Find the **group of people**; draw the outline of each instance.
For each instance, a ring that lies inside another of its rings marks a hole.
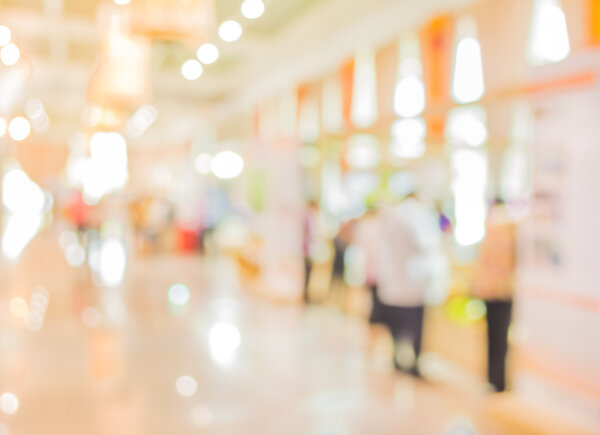
[[[418,359],[421,351],[425,306],[444,304],[450,283],[450,267],[442,230],[449,230],[447,219],[413,193],[394,206],[372,208],[353,224],[350,239],[348,235],[335,242],[336,254],[333,263],[333,274],[339,274],[343,267],[343,248],[350,243],[359,248],[364,255],[365,283],[371,291],[372,299],[370,322],[386,326],[394,340],[394,366],[399,370],[419,377]],[[515,224],[508,218],[502,201],[496,201],[490,210],[487,222],[487,232],[484,241],[480,244],[474,266],[474,273],[471,289],[472,296],[485,300],[487,309],[488,337],[488,380],[496,391],[505,390],[505,363],[507,351],[508,328],[510,323],[516,259]],[[313,203],[309,208],[304,240],[310,240],[316,230],[314,216],[316,209]],[[308,279],[311,269],[308,242],[305,243],[306,277],[305,301],[309,302],[308,289]]]

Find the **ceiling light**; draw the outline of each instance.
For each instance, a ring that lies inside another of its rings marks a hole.
[[[201,63],[194,59],[190,59],[185,62],[182,66],[181,71],[182,75],[188,80],[196,80],[201,76],[203,72],[203,68]]]
[[[2,25],[0,25],[0,46],[3,46],[9,43],[12,37],[10,29],[6,26]]]
[[[206,64],[211,64],[217,61],[219,56],[219,52],[218,48],[214,45],[210,43],[206,43],[199,47],[196,53],[197,57],[201,63]]]
[[[114,4],[115,3],[118,5],[124,5],[129,4],[131,0],[114,0]]]
[[[245,0],[241,6],[241,11],[244,16],[249,19],[254,19],[258,18],[264,14],[265,6],[262,0]]]
[[[8,43],[10,44],[4,46],[0,52],[0,58],[3,63],[8,66],[12,66],[18,62],[20,58],[20,51],[18,47],[12,43]]]
[[[21,141],[27,138],[31,131],[31,126],[29,121],[24,117],[20,116],[15,118],[10,122],[9,127],[9,133],[12,139],[17,141]]]
[[[233,20],[224,21],[220,26],[218,31],[219,35],[223,40],[227,42],[231,42],[235,41],[239,39],[242,33],[242,29],[241,25],[237,22]]]

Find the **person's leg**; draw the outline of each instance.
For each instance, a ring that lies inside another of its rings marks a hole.
[[[309,303],[310,301],[309,286],[310,279],[310,275],[312,268],[312,264],[309,258],[305,258],[304,261],[304,270],[305,274],[304,279],[305,277],[304,286],[303,299],[305,303]]]
[[[508,331],[510,323],[512,308],[512,301],[488,301],[486,304],[487,308],[488,338],[488,379],[497,391],[505,391],[505,368],[506,356],[508,348]]]
[[[424,314],[424,306],[419,306],[412,308],[412,321],[411,330],[413,347],[415,356],[414,363],[411,373],[415,375],[415,376],[419,376],[418,365],[418,359],[420,355],[421,351],[423,330]]]
[[[395,307],[395,328],[392,332],[395,346],[394,363],[396,369],[405,372],[418,376],[417,361],[421,349],[424,307]]]

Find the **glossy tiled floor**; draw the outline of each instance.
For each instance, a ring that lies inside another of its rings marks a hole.
[[[60,250],[56,254],[47,256],[44,265],[32,254],[23,258],[24,263],[30,262],[29,274],[5,269],[1,298],[2,328],[0,335],[0,392],[13,392],[19,400],[18,410],[12,415],[0,412],[0,435],[8,433],[16,435],[217,434],[493,434],[511,433],[483,417],[480,398],[394,374],[378,355],[369,351],[369,329],[360,321],[346,318],[325,309],[279,305],[243,294],[239,287],[233,266],[228,261],[193,258],[145,260],[132,267],[124,290],[98,290],[85,284],[84,272],[61,265]],[[34,282],[48,287],[49,301],[41,331],[29,331],[10,312],[9,299],[17,294],[29,297]],[[185,283],[192,290],[188,306],[175,308],[168,303],[167,290],[175,282]],[[51,249],[43,238],[27,249]],[[84,308],[97,307],[100,316]],[[468,429],[472,423],[478,432]]]

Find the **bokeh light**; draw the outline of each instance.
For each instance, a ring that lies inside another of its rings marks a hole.
[[[181,396],[188,397],[192,396],[196,393],[198,385],[196,380],[193,377],[186,375],[180,377],[176,379],[175,386],[176,390]]]
[[[6,392],[0,395],[0,410],[6,414],[10,415],[14,414],[18,411],[19,407],[19,400],[17,396],[13,393],[9,392]]]
[[[182,306],[186,305],[189,301],[190,297],[190,292],[187,286],[180,284],[174,284],[169,288],[168,293],[168,299],[170,304],[176,306]]]
[[[242,33],[242,27],[237,21],[229,20],[222,23],[219,27],[218,31],[219,35],[224,41],[228,42],[232,42],[237,40],[241,37]]]
[[[216,323],[211,329],[209,333],[209,343],[211,356],[216,363],[220,365],[226,365],[232,362],[236,352],[241,343],[241,335],[239,330],[233,324],[227,323]]]

